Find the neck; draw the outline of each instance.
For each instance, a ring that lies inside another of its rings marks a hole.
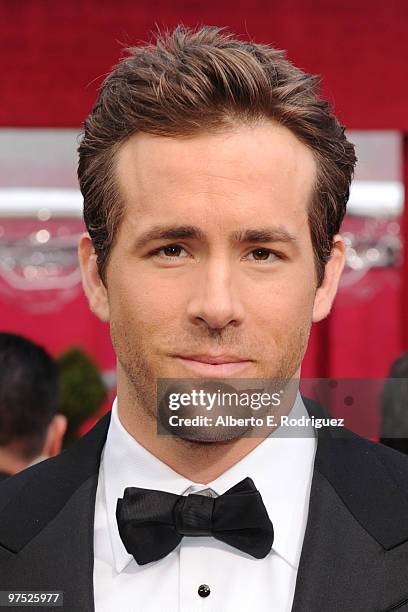
[[[174,435],[158,435],[156,417],[153,412],[148,412],[133,395],[126,384],[121,384],[121,378],[118,374],[118,385],[117,389],[118,403],[118,415],[122,425],[134,439],[157,458],[179,474],[192,481],[198,483],[207,484],[220,476],[254,449],[269,435],[275,431],[277,427],[265,427],[257,431],[257,437],[239,437],[234,440],[210,442],[195,442],[183,439]],[[289,414],[296,397],[296,392],[294,387],[286,402],[281,406],[277,421],[281,415]]]
[[[7,473],[13,475],[21,471],[27,467],[31,463],[18,457],[13,451],[7,448],[3,447],[0,450],[0,472]]]

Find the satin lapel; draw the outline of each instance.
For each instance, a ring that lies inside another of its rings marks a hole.
[[[90,612],[94,611],[93,594],[93,508],[97,477],[95,476],[87,480],[73,495],[55,519],[51,522],[17,554],[10,555],[7,565],[1,567],[0,585],[2,590],[44,591],[50,593],[62,590],[64,610],[75,612]]]
[[[405,610],[405,607],[393,607],[408,598],[408,501],[391,477],[382,457],[382,447],[346,432],[323,428],[318,431],[318,442],[310,498],[308,519],[298,572],[292,612],[381,612],[391,610]],[[304,398],[309,414],[316,417],[328,417],[327,413]],[[386,455],[388,463],[395,456]],[[401,467],[401,459],[397,456],[397,464]]]
[[[329,482],[316,470],[313,479],[307,527],[299,566],[292,612],[365,612],[378,610],[378,595],[374,586],[376,579],[380,581],[384,552],[382,548],[357,522],[341,501]]]
[[[105,441],[110,418],[108,413],[94,429],[71,448],[49,463],[47,470],[40,464],[33,467],[31,474],[21,473],[14,483],[7,481],[1,486],[6,498],[12,490],[9,501],[0,509],[0,590],[20,589],[52,592],[64,591],[64,610],[75,612],[92,612],[94,608],[93,585],[93,542],[95,499],[101,451]]]

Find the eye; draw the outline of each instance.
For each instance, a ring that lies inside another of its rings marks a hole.
[[[185,249],[181,246],[176,244],[172,244],[160,247],[151,252],[150,255],[161,259],[172,260],[184,258],[186,255],[180,257],[181,252],[186,253]]]
[[[264,248],[256,248],[251,251],[248,255],[253,255],[252,261],[263,263],[272,263],[277,259],[281,259],[278,253],[270,249]]]

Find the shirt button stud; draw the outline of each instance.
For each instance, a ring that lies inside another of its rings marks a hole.
[[[198,590],[198,594],[202,597],[204,598],[209,596],[211,591],[209,586],[205,584],[203,584],[199,586]]]

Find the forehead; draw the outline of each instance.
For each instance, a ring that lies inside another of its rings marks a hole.
[[[120,148],[116,157],[115,170],[121,196],[124,202],[126,219],[139,225],[152,220],[186,221],[186,214],[195,216],[196,220],[211,220],[216,224],[242,223],[249,214],[265,216],[265,221],[273,215],[276,222],[296,221],[296,217],[306,218],[308,205],[315,181],[316,167],[313,153],[286,128],[269,121],[260,124],[249,126],[238,125],[219,133],[205,133],[188,137],[162,137],[141,133],[131,136]]]

